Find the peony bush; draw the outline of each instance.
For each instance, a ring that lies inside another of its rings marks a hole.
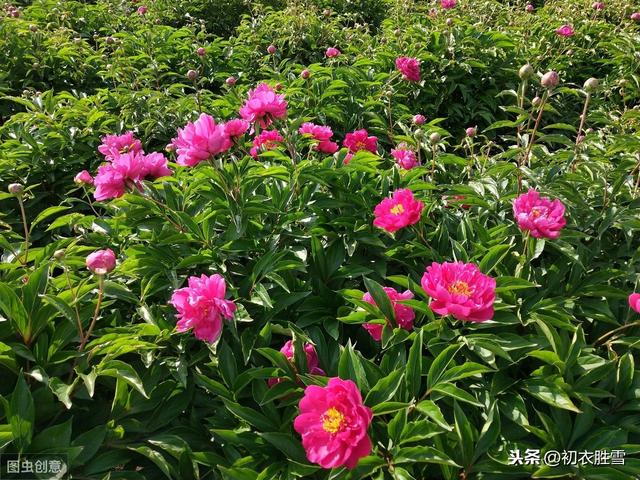
[[[220,6],[247,15],[224,23],[207,17],[202,3],[75,2],[41,0],[24,5],[2,4],[0,135],[0,455],[62,455],[67,478],[124,479],[478,479],[497,478],[636,479],[640,468],[640,378],[634,365],[640,339],[640,174],[637,64],[640,32],[632,6],[619,2],[588,4],[475,1],[303,2]]]

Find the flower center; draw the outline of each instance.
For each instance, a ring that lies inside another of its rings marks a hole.
[[[448,289],[449,293],[460,295],[469,296],[471,295],[471,289],[467,283],[463,281],[457,281],[449,285]]]
[[[357,141],[355,145],[357,151],[364,150],[366,146],[365,142],[361,141]]]
[[[546,208],[542,207],[533,207],[532,210],[532,214],[534,218],[537,218],[546,213]]]
[[[394,215],[398,215],[404,213],[404,208],[402,204],[397,204],[392,208],[391,208],[390,212],[394,214]]]
[[[322,418],[323,422],[323,429],[327,432],[333,434],[339,432],[342,428],[344,424],[345,420],[344,415],[335,408],[331,406],[325,413]]]

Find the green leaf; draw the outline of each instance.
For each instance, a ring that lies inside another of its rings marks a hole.
[[[453,361],[456,354],[461,348],[461,345],[451,345],[446,348],[435,358],[428,371],[427,383],[429,388],[432,389],[440,380],[445,371]]]
[[[379,380],[369,392],[365,399],[365,404],[371,407],[392,399],[401,384],[404,374],[403,370],[397,369],[387,376]]]
[[[466,416],[455,400],[454,403],[454,414],[455,430],[458,437],[461,456],[464,466],[468,466],[471,465],[474,450],[475,436],[471,425]]]
[[[0,283],[0,308],[9,321],[13,322],[16,326],[16,328],[22,337],[25,338],[30,336],[29,325],[29,319],[27,311],[21,301],[16,294],[14,289],[4,283]]]
[[[451,384],[446,383],[442,383],[433,387],[432,390],[433,391],[466,403],[480,407],[484,406],[477,401],[474,397],[465,391]]]
[[[258,435],[284,453],[287,458],[300,463],[308,463],[305,452],[301,444],[294,435],[289,433],[271,432],[263,432]]]
[[[344,380],[350,379],[355,382],[362,393],[365,394],[369,391],[369,386],[365,371],[359,356],[359,353],[354,350],[350,340],[349,340],[346,346],[342,348],[338,365],[338,376]]]
[[[19,374],[17,381],[16,386],[11,397],[9,408],[9,422],[13,437],[13,444],[20,453],[25,452],[30,446],[34,431],[35,410],[34,401],[23,374]]]
[[[381,285],[374,281],[364,277],[364,281],[366,289],[371,295],[376,305],[387,319],[392,322],[392,325],[396,326],[395,314],[393,306],[387,294]]]
[[[433,463],[457,467],[461,467],[444,453],[432,447],[426,446],[415,446],[413,447],[400,448],[394,458],[394,464],[415,463]]]
[[[407,390],[410,398],[417,398],[419,395],[421,390],[422,364],[423,330],[421,328],[416,335],[413,344],[410,349],[406,367],[407,371],[406,380]]]
[[[544,402],[555,407],[580,413],[580,411],[571,400],[566,392],[557,384],[543,380],[529,380],[524,383],[523,389],[531,395]]]
[[[97,376],[108,376],[121,379],[133,387],[142,395],[146,398],[148,398],[143,383],[134,368],[130,365],[119,360],[110,360],[100,365],[97,372]]]
[[[497,245],[489,249],[482,259],[479,264],[479,268],[483,273],[488,275],[504,258],[509,252],[512,246],[508,245],[504,245],[500,244],[502,245]]]
[[[424,400],[416,405],[416,409],[428,417],[432,420],[438,425],[448,431],[452,431],[454,429],[446,421],[440,409],[434,401],[428,400]]]

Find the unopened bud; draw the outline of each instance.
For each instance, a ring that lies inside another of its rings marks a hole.
[[[236,81],[237,81],[235,77],[231,76],[227,78],[225,82],[227,85],[231,86],[235,85]]]
[[[63,249],[59,249],[54,252],[53,257],[54,259],[59,260],[63,259],[65,256],[65,250]]]
[[[554,89],[558,85],[559,81],[559,77],[558,73],[552,70],[544,74],[541,80],[541,85],[549,90]]]
[[[267,52],[270,54],[275,54],[277,49],[275,45],[272,44],[267,47]]]
[[[196,52],[198,56],[203,57],[206,55],[206,51],[203,47],[199,47]]]
[[[466,130],[466,135],[471,138],[472,138],[476,135],[477,131],[478,130],[474,127],[468,127]]]
[[[534,73],[533,67],[529,64],[525,64],[520,68],[518,73],[519,77],[523,80],[526,80],[530,78]]]
[[[584,90],[588,92],[589,93],[591,93],[597,90],[599,86],[599,80],[595,78],[591,77],[591,78],[587,79],[584,84]]]
[[[24,189],[23,185],[19,183],[13,183],[8,185],[8,192],[14,195],[20,195],[23,193]]]
[[[198,79],[198,72],[192,69],[187,72],[187,75],[186,75],[189,80],[194,81]]]
[[[537,96],[532,99],[532,105],[535,107],[537,107],[541,105],[542,101],[543,100],[539,97]]]
[[[301,77],[304,79],[308,79],[310,76],[310,71],[308,69],[304,69],[301,73]]]
[[[429,139],[432,144],[436,144],[437,143],[441,140],[441,135],[437,132],[435,132],[430,135]]]

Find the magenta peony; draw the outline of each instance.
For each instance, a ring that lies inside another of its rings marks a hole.
[[[567,37],[574,35],[575,32],[572,26],[568,24],[565,24],[560,27],[555,31],[558,35],[562,36]]]
[[[92,272],[98,275],[104,275],[114,269],[116,264],[116,258],[114,252],[109,248],[103,250],[99,250],[88,255],[86,259],[86,267]]]
[[[341,55],[341,51],[334,47],[329,47],[326,51],[325,53],[326,57],[331,58],[337,57],[337,56]]]
[[[332,154],[338,150],[338,145],[330,140],[333,134],[331,127],[318,125],[306,121],[299,129],[299,133],[309,137],[318,142],[317,143],[314,148],[318,151],[325,153]]]
[[[521,230],[530,232],[532,237],[555,239],[559,237],[562,229],[566,225],[566,221],[564,217],[565,208],[561,201],[557,199],[553,201],[546,197],[540,197],[539,193],[533,189],[529,189],[527,193],[523,194],[516,198],[513,204],[513,208],[514,216]]]
[[[391,154],[394,158],[400,167],[406,170],[409,170],[419,165],[416,156],[415,152],[409,149],[406,144],[400,144],[397,148],[391,150]]]
[[[414,310],[409,306],[398,303],[399,300],[408,300],[414,297],[413,293],[408,290],[402,293],[398,292],[393,288],[384,286],[384,290],[391,302],[393,307],[397,326],[405,330],[409,331],[413,329],[413,323],[415,316]],[[368,323],[362,325],[376,341],[380,341],[383,329],[383,325],[379,324]],[[363,297],[363,300],[373,305],[377,305],[369,292],[366,292]]]
[[[276,119],[285,117],[287,113],[287,103],[284,99],[284,95],[276,94],[273,89],[263,82],[253,90],[249,90],[248,98],[240,110],[240,114],[242,118],[252,123],[258,122],[261,128],[266,128]]]
[[[450,9],[455,7],[457,3],[457,1],[455,0],[441,0],[441,7],[444,9]]]
[[[304,348],[306,357],[308,372],[313,375],[325,375],[325,372],[319,368],[319,362],[316,350],[313,345],[309,343],[305,343]],[[291,363],[294,359],[294,346],[293,341],[288,340],[280,350]],[[282,382],[285,379],[279,378],[270,378],[268,381],[268,386],[271,387],[278,383]]]
[[[228,150],[233,145],[225,130],[225,124],[216,124],[215,120],[208,114],[202,113],[198,119],[194,122],[190,122],[182,129],[178,129],[178,135],[172,141],[177,153],[177,164],[185,166],[194,166],[219,154]]]
[[[94,180],[90,173],[86,170],[83,170],[77,174],[74,178],[74,182],[79,185],[93,185],[94,181]]]
[[[377,136],[369,136],[366,128],[349,133],[347,133],[343,142],[344,147],[348,148],[349,152],[354,153],[364,150],[374,153],[377,153]]]
[[[219,338],[222,330],[222,318],[231,319],[236,311],[236,305],[230,300],[225,300],[226,286],[224,278],[217,274],[208,277],[204,274],[199,277],[193,276],[188,278],[188,287],[179,289],[174,292],[170,302],[178,312],[177,332],[183,332],[192,328],[194,334],[198,339],[213,343]]]
[[[237,137],[241,136],[249,129],[250,125],[246,120],[240,119],[234,119],[229,121],[225,125],[225,131],[228,136],[232,137]]]
[[[381,228],[392,233],[404,227],[417,223],[420,219],[424,204],[420,201],[415,199],[410,189],[400,189],[393,192],[392,198],[386,198],[374,208],[375,219],[373,223],[376,227]]]
[[[98,147],[98,151],[104,155],[106,160],[110,161],[124,153],[133,152],[138,152],[142,150],[141,142],[135,138],[133,132],[129,131],[121,135],[107,135],[102,138],[102,144]]]
[[[633,293],[628,296],[628,301],[630,308],[634,310],[635,312],[640,313],[640,293]]]
[[[372,419],[372,411],[363,404],[361,395],[355,383],[350,380],[343,380],[337,377],[330,379],[326,387],[312,385],[307,387],[299,405],[300,414],[294,419],[294,428],[302,437],[302,443],[309,461],[327,469],[345,466],[350,469],[355,468],[360,458],[367,456],[371,452],[372,444],[367,432]]]
[[[420,62],[418,59],[410,57],[400,57],[395,60],[396,67],[402,74],[404,79],[413,82],[420,82]]]
[[[429,304],[431,310],[443,316],[451,315],[456,319],[475,322],[481,322],[492,319],[494,312],[493,304],[495,299],[496,280],[483,274],[475,264],[470,264],[459,262],[432,263],[426,270],[421,281],[422,288],[432,299]]]
[[[277,147],[278,143],[284,142],[284,139],[277,130],[265,130],[255,137],[253,141],[253,146],[250,151],[251,156],[257,158],[259,152],[264,151],[271,150]]]

